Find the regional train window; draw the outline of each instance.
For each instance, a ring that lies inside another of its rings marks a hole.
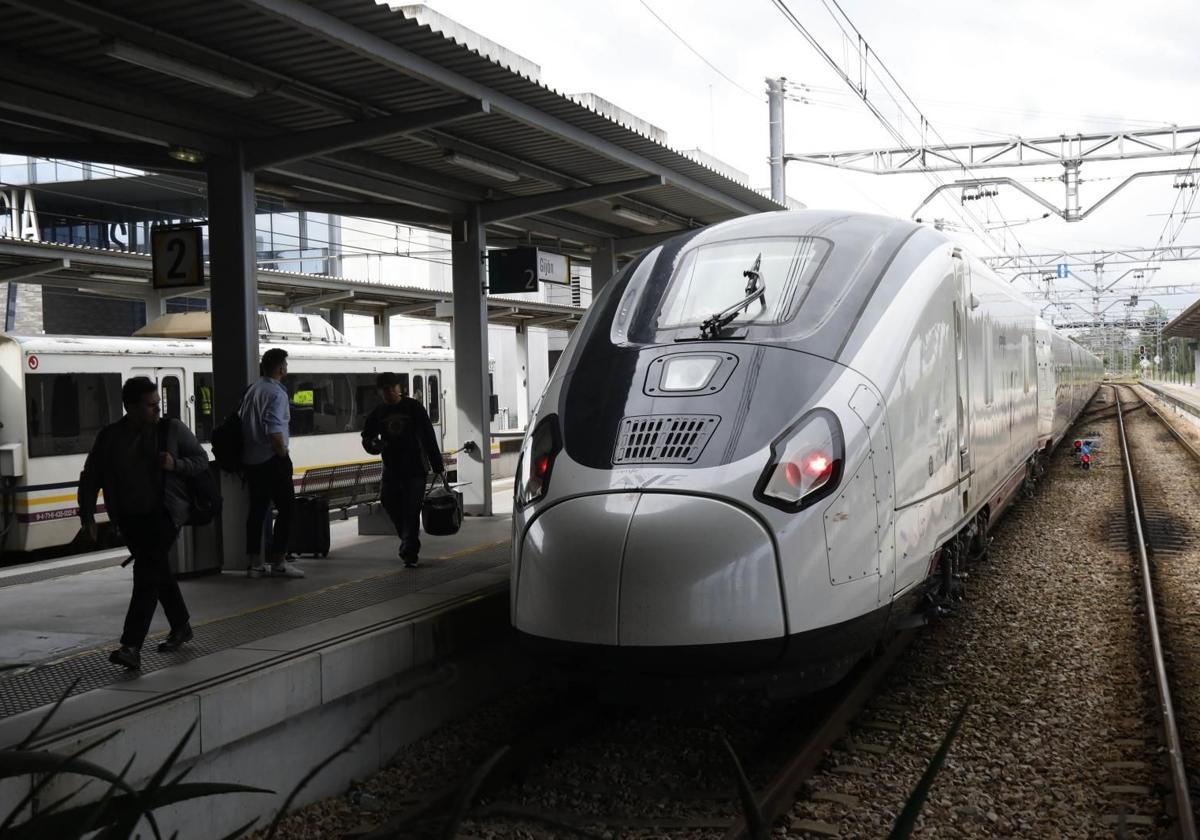
[[[436,424],[440,423],[440,402],[439,379],[437,375],[428,375],[429,400],[428,411],[431,423]]]
[[[424,378],[420,375],[413,375],[413,388],[412,397],[416,400],[424,405],[425,401],[424,394]]]
[[[352,432],[361,428],[361,418],[356,413],[354,407],[354,392],[350,375],[339,373],[288,374],[284,383],[289,393],[290,403],[290,413],[289,434],[294,437]]]
[[[68,374],[28,374],[25,379],[27,422],[30,457],[87,453],[100,429],[121,417],[122,411],[120,398],[121,378],[119,374],[72,373]]]
[[[213,375],[209,373],[194,373],[193,389],[195,408],[196,427],[195,431],[197,438],[200,442],[210,442],[213,425]]]
[[[827,241],[808,237],[772,237],[712,243],[685,252],[669,283],[658,315],[657,326],[660,330],[700,325],[707,318],[737,303],[746,297],[750,282],[747,272],[756,270],[765,289],[764,298],[751,304],[733,323],[773,324],[788,320],[796,311],[810,288],[829,247]]]
[[[160,398],[162,405],[161,419],[171,419],[182,420],[180,380],[173,376],[166,376],[161,379],[159,384]]]

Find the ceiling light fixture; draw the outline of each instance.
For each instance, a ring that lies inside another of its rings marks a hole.
[[[480,159],[464,155],[455,151],[447,151],[443,157],[447,163],[475,171],[509,183],[519,181],[521,177],[519,173],[514,170]]]
[[[647,226],[656,226],[661,223],[661,219],[638,210],[615,204],[612,208],[612,213],[616,216],[640,224]]]
[[[168,156],[177,161],[193,164],[198,164],[204,162],[205,156],[203,152],[185,147],[179,146],[171,146],[168,150]]]
[[[121,41],[112,41],[105,46],[105,54],[112,58],[240,97],[249,99],[258,95],[261,91],[257,86],[244,80],[231,77],[217,71],[181,60],[169,55],[146,49]]]

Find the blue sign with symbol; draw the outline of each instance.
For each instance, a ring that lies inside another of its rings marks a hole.
[[[1057,266],[1057,279],[1064,279],[1068,277],[1068,264],[1064,263],[1058,263]]]

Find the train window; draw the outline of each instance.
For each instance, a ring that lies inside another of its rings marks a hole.
[[[994,352],[993,348],[994,340],[992,322],[984,320],[984,401],[986,405],[991,405],[994,401],[993,356]]]
[[[213,425],[213,377],[211,373],[195,373],[193,381],[193,391],[195,398],[196,437],[201,442],[210,442]]]
[[[661,330],[700,325],[704,320],[745,299],[751,280],[746,273],[756,271],[764,288],[764,297],[750,305],[735,321],[743,323],[771,324],[789,320],[805,297],[829,248],[826,241],[808,237],[772,237],[713,243],[693,249],[684,254],[665,291],[656,326]]]
[[[366,417],[381,401],[375,382],[376,378],[375,374],[360,374],[353,376],[354,396],[354,430],[358,431],[363,428]]]
[[[289,431],[292,436],[300,436],[345,433],[355,431],[356,417],[350,377],[345,374],[325,373],[298,373],[288,375],[284,383],[290,395],[290,418]]]
[[[182,420],[181,401],[181,390],[179,378],[172,376],[165,376],[160,380],[159,387],[160,398],[162,405],[161,419],[171,419]]]
[[[27,422],[30,457],[87,453],[96,435],[102,427],[120,418],[122,414],[120,398],[121,378],[119,374],[72,373],[68,374],[30,374],[25,377]]]
[[[424,378],[420,375],[414,375],[412,380],[413,382],[413,388],[412,397],[423,405],[425,404],[424,386]]]
[[[440,401],[439,376],[430,374],[428,378],[429,398],[428,411],[430,419],[433,424],[438,424],[440,421]]]

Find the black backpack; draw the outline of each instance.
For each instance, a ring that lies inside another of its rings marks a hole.
[[[198,474],[184,479],[188,489],[191,503],[189,509],[186,525],[199,527],[210,524],[222,510],[223,500],[215,477],[210,469],[206,469]],[[159,451],[170,451],[168,447],[168,426],[171,421],[167,420],[159,423]],[[172,455],[177,458],[178,446]]]
[[[249,386],[243,393],[237,409],[229,413],[223,421],[213,429],[211,437],[212,453],[219,467],[226,472],[237,473],[244,469],[243,456],[244,448],[242,424],[240,414]]]

